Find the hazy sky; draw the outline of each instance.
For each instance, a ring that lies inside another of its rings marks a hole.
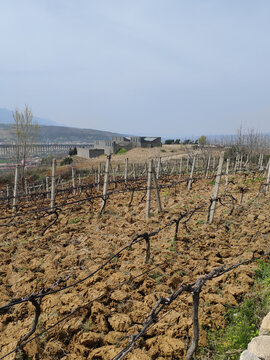
[[[32,108],[34,115],[50,119],[65,125],[144,135],[156,135],[177,137],[187,134],[223,134],[234,133],[241,123],[245,127],[270,132],[270,0],[254,0],[107,0],[0,0],[0,107],[12,109],[16,106],[23,107],[27,102]]]

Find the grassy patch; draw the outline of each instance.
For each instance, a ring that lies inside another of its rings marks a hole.
[[[262,319],[270,309],[270,262],[258,260],[258,267],[255,271],[255,282],[252,293],[247,295],[244,301],[239,307],[228,309],[225,315],[226,323],[226,328],[217,330],[208,330],[208,348],[200,349],[201,359],[204,360],[208,359],[217,360],[238,360],[242,351],[246,349],[248,344],[252,338],[258,335],[260,326]]]
[[[161,196],[166,197],[164,198],[169,198],[171,194],[170,195],[170,190],[164,190],[161,194]]]
[[[171,241],[169,241],[170,246],[169,247],[169,251],[175,251],[176,242],[173,240]]]
[[[149,274],[150,277],[158,283],[160,283],[162,279],[163,276],[164,275],[159,272],[155,272],[151,274]]]
[[[115,153],[118,155],[125,154],[127,152],[126,148],[122,148],[120,149]]]
[[[200,219],[197,221],[197,224],[204,224],[206,222],[204,220]]]
[[[74,218],[76,219],[71,219],[69,220],[69,224],[76,224],[81,220],[78,218]]]
[[[89,332],[91,328],[92,324],[92,323],[91,319],[86,320],[85,322],[80,325],[80,328],[85,332]]]

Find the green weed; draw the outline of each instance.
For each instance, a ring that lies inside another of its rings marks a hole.
[[[250,342],[252,338],[257,336],[259,332],[258,330],[260,326],[261,320],[265,314],[270,310],[270,262],[265,262],[261,260],[257,260],[258,267],[255,271],[255,283],[252,294],[246,296],[243,303],[238,308],[229,308],[225,314],[226,324],[226,329],[208,330],[208,348],[200,349],[201,359],[226,360],[235,360],[239,359],[240,353],[247,348],[248,343]]]
[[[158,283],[160,283],[161,280],[163,276],[160,272],[156,272],[149,275],[149,276]]]
[[[81,220],[78,218],[74,218],[76,219],[71,219],[69,220],[69,224],[76,224]]]
[[[126,148],[122,148],[120,149],[115,153],[118,155],[125,154],[127,152]]]
[[[89,319],[87,320],[83,323],[80,325],[80,328],[85,332],[89,332],[91,328],[92,324],[92,321]]]
[[[201,219],[197,221],[197,224],[204,224],[205,222],[205,221]]]

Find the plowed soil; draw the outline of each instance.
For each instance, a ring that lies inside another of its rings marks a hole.
[[[75,286],[43,298],[41,304],[41,313],[35,335],[41,332],[73,312],[80,306],[86,306],[25,346],[25,351],[29,359],[99,359],[110,360],[129,343],[131,336],[138,333],[158,298],[167,297],[183,283],[190,283],[207,272],[225,263],[229,265],[250,258],[269,248],[270,219],[270,193],[258,195],[259,182],[251,182],[240,206],[239,185],[244,180],[239,176],[235,181],[235,185],[230,184],[229,190],[239,202],[230,216],[231,205],[228,200],[224,207],[219,204],[213,225],[207,225],[207,206],[193,216],[186,224],[180,223],[178,237],[174,238],[175,225],[166,228],[150,239],[151,249],[150,262],[145,265],[145,242],[140,242],[122,252],[95,275]],[[71,211],[67,210],[60,213],[58,221],[41,236],[43,230],[54,217],[37,219],[21,225],[0,228],[0,307],[15,298],[29,295],[51,286],[58,280],[70,276],[66,282],[54,287],[56,289],[73,283],[89,275],[121,248],[129,244],[135,234],[154,231],[170,222],[180,214],[193,209],[200,204],[208,204],[213,186],[208,179],[195,182],[191,191],[187,191],[185,183],[173,189],[162,189],[161,194],[163,212],[158,214],[153,192],[152,211],[149,221],[145,219],[145,200],[141,201],[143,193],[135,193],[132,205],[128,208],[129,194],[115,194],[108,200],[105,213],[99,217],[100,203],[99,198],[91,208],[87,203],[74,206]],[[192,337],[192,294],[183,293],[159,316],[160,320],[150,328],[126,359],[183,359]],[[207,346],[206,328],[225,327],[224,314],[228,306],[237,306],[252,287],[255,264],[243,266],[234,271],[207,283],[200,296],[200,346]],[[13,307],[0,315],[0,358],[16,347],[20,339],[30,330],[34,313],[34,306],[28,302]],[[151,272],[138,276],[154,267]],[[6,358],[15,359],[14,353]]]

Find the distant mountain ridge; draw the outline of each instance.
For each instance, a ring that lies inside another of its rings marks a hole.
[[[39,136],[36,141],[38,143],[71,143],[77,144],[82,143],[86,144],[91,143],[95,140],[109,140],[113,136],[121,136],[122,134],[105,131],[98,130],[94,129],[85,129],[63,126],[51,120],[41,118],[33,116],[33,121],[39,123],[40,129]],[[11,110],[0,108],[0,144],[7,143],[11,143],[14,141],[14,137],[11,132],[10,129],[14,123],[14,121]]]
[[[12,117],[13,111],[4,108],[0,108],[0,123],[10,124],[14,123],[13,116]],[[40,125],[57,126],[61,125],[54,121],[34,116],[33,119],[33,121],[38,123]]]
[[[92,129],[86,129],[74,128],[62,126],[46,126],[40,125],[40,129],[39,136],[36,141],[38,143],[59,143],[66,144],[64,143],[75,144],[86,144],[91,143],[95,140],[110,140],[112,136],[122,136],[122,134]],[[0,124],[0,144],[8,143],[12,143],[15,139],[10,130],[13,124]]]

